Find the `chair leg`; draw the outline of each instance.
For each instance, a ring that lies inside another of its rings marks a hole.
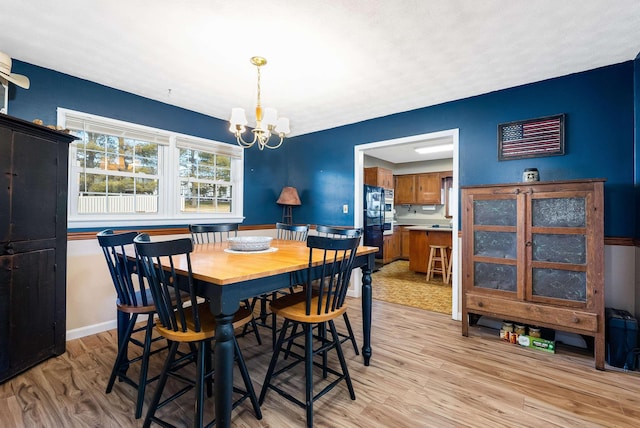
[[[345,312],[343,315],[343,317],[349,336],[354,349],[356,355],[359,355],[358,347],[355,338],[347,313]]]
[[[432,248],[430,250],[428,264],[427,272],[426,277],[426,281],[430,281],[433,275],[432,268],[433,270],[433,261],[435,250],[436,249]]]
[[[206,351],[211,348],[206,346],[205,342],[200,342],[198,349],[196,369],[196,401],[194,409],[194,427],[203,427],[203,419],[204,387],[206,370],[205,367],[205,359],[209,358],[210,353]]]
[[[204,368],[205,378],[207,373],[211,373],[213,364],[212,360],[213,354],[212,349],[212,345],[211,341],[205,341],[202,346],[205,348],[204,354],[205,358],[204,363],[205,364]],[[207,397],[213,397],[213,377],[211,376],[206,378],[206,387]]]
[[[321,339],[321,347],[325,347],[324,346],[326,342],[327,332],[326,323],[318,324],[318,333]],[[328,375],[328,369],[327,371],[328,363],[328,351],[326,348],[322,353],[322,365],[323,371],[322,375],[325,380]],[[305,348],[307,345],[305,342]]]
[[[234,337],[234,344],[237,364],[243,379],[247,393],[252,404],[256,418],[261,421],[262,415],[259,403],[248,372],[245,362],[238,344]]]
[[[257,341],[258,345],[261,345],[262,343],[261,337],[258,328],[256,321],[254,317],[253,316],[250,322],[250,323]],[[251,304],[247,298],[244,302],[246,306],[246,308],[252,311],[253,308]]]
[[[145,335],[143,351],[138,386],[138,393],[136,407],[135,418],[138,419],[141,417],[146,387],[151,347],[154,322],[153,316],[151,313],[148,317],[145,331]]]
[[[333,320],[329,320],[329,324],[333,338],[333,340],[343,372],[348,388],[350,395],[351,399],[354,400],[356,399],[355,394],[344,356],[339,336],[335,327],[335,324]]]
[[[307,425],[309,428],[313,427],[313,329],[311,324],[304,323],[303,326],[305,333],[305,401]],[[325,354],[322,359],[326,358]]]
[[[441,256],[440,259],[441,269],[440,269],[443,282],[444,284],[448,283],[448,268],[449,262],[448,264],[447,250],[444,248],[440,248],[440,252]]]
[[[452,263],[453,255],[452,253],[448,260],[447,276],[447,280],[446,283],[450,283],[452,280]]]
[[[279,335],[276,346],[267,371],[263,384],[258,402],[260,406],[263,404],[265,396],[271,382],[272,377],[277,361],[280,352],[284,341],[284,337],[288,328],[290,321],[285,318],[284,323]]]
[[[272,351],[275,346],[277,335],[277,320],[276,315],[272,310],[270,316],[271,314],[272,345]],[[277,293],[273,292],[271,298],[272,303],[277,297]]]
[[[289,341],[288,340],[287,348],[284,355],[283,359],[285,359],[286,360],[291,352],[291,348],[293,344],[293,340]],[[292,337],[296,335],[299,323],[294,323],[292,327],[292,332],[289,337]],[[284,328],[284,324],[282,328],[283,330]]]
[[[122,336],[121,341],[118,345],[118,350],[117,354],[107,386],[106,393],[110,393],[113,387],[115,380],[119,373],[120,369],[126,358],[128,345],[129,341],[137,319],[137,314],[132,314],[128,324],[125,332]]]
[[[179,344],[178,342],[170,342],[169,351],[164,365],[158,381],[154,395],[148,409],[143,426],[145,428],[149,428],[158,406],[164,388],[168,377],[169,372],[177,351]]]

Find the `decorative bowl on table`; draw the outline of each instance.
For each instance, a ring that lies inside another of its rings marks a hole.
[[[232,237],[228,238],[229,244],[229,249],[236,251],[257,251],[266,250],[270,248],[270,244],[273,238],[265,236],[241,236],[237,237]]]

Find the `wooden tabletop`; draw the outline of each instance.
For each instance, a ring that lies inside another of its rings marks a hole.
[[[308,266],[309,250],[305,242],[273,239],[270,246],[277,249],[276,251],[257,253],[253,252],[245,253],[232,253],[224,251],[230,247],[228,242],[194,245],[194,250],[191,256],[192,270],[194,278],[218,285],[224,285],[286,273],[303,269]],[[359,246],[357,252],[358,256],[374,253],[378,251],[377,247]],[[177,263],[176,267],[177,271],[186,271],[186,258],[181,258]],[[322,260],[322,252],[314,252],[314,262],[320,264]]]

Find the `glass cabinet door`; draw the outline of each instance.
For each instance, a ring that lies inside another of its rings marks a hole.
[[[480,288],[516,292],[517,288],[517,268],[516,264],[517,256],[517,201],[515,197],[509,196],[504,198],[492,199],[473,199],[473,286]]]
[[[530,202],[531,226],[528,233],[526,246],[531,248],[530,259],[530,294],[527,299],[543,301],[550,299],[558,299],[583,303],[587,301],[587,241],[586,237],[587,215],[587,197],[578,195],[574,191],[570,197],[546,197],[542,195],[532,195]]]

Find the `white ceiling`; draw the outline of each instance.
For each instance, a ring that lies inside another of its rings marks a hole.
[[[254,55],[266,56],[268,63],[262,70],[262,105],[274,107],[291,121],[292,135],[299,135],[378,117],[634,59],[640,51],[640,0],[538,0],[534,1],[472,0],[141,0],[56,0],[0,0],[0,50],[16,59],[226,120],[232,107],[245,107],[249,115],[256,102],[256,69],[248,61]]]

